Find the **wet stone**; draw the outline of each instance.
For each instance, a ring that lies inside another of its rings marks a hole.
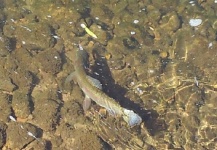
[[[112,25],[112,20],[110,19],[112,19],[114,14],[113,13],[110,9],[109,11],[109,8],[104,5],[102,5],[100,6],[101,10],[100,8],[101,11],[100,12],[102,11],[102,13],[97,12],[98,11],[97,9],[93,9],[91,10],[91,14],[94,14],[92,15],[93,17],[93,22],[99,26],[105,33],[106,30],[107,37],[107,41],[110,38],[112,38],[112,34],[113,34],[112,30],[114,27],[113,23]]]
[[[75,130],[73,134],[76,135],[77,135],[77,136],[74,141],[73,144],[73,148],[74,146],[76,150],[85,149],[102,149],[102,145],[99,138],[96,134],[86,131],[80,132],[82,131],[76,130]]]
[[[11,82],[20,88],[22,87],[23,88],[30,89],[32,84],[33,78],[33,74],[28,70],[33,70],[32,67],[35,68],[35,65],[32,65],[32,58],[29,53],[26,49],[21,49],[14,51],[9,55],[7,56],[4,67],[6,72],[7,76],[9,76],[11,80]],[[34,69],[35,73],[36,72],[35,70],[37,69]]]
[[[164,22],[165,22],[167,23],[162,23],[164,24],[160,25],[160,27],[162,30],[163,31],[167,32],[167,33],[172,31],[173,32],[174,32],[180,28],[181,26],[181,20],[179,18],[178,14],[175,12],[171,12],[167,14],[166,14],[161,21]]]
[[[5,68],[5,63],[7,59],[8,58],[1,58],[0,61],[0,80],[1,78],[0,83],[0,90],[6,91],[8,92],[12,92],[16,87],[12,82],[11,78],[9,78],[7,74],[7,70]]]
[[[110,40],[108,39],[113,38],[113,33],[114,25],[112,24],[106,23],[98,20],[96,21],[95,21],[98,26],[100,26],[101,29],[105,31],[107,31],[107,39]]]
[[[112,10],[110,11],[113,11],[114,13],[123,12],[123,10],[127,7],[128,3],[128,1],[120,1],[117,3],[118,2],[113,2],[112,1],[113,5],[109,5],[110,7],[108,7]],[[114,6],[116,7],[111,7],[113,6]]]
[[[31,109],[30,102],[31,104],[30,99],[31,101],[30,96],[26,91],[23,91],[19,89],[13,92],[12,107],[12,108],[14,112],[16,117],[22,118],[26,118],[31,114],[31,110],[29,109]]]
[[[12,51],[11,44],[11,43],[10,39],[3,35],[0,35],[0,56],[4,57],[9,54],[10,51]]]
[[[212,28],[210,23],[206,22],[202,24],[199,29],[201,29],[199,31],[201,35],[207,39],[209,40],[207,41],[214,41],[216,38],[216,33],[215,35],[216,30]]]
[[[0,148],[2,148],[6,141],[6,133],[7,125],[4,123],[0,121]]]
[[[8,149],[12,149],[16,150],[18,149],[22,149],[31,142],[35,140],[34,138],[28,135],[28,132],[30,132],[37,137],[38,137],[38,133],[39,133],[38,129],[34,126],[30,124],[26,124],[15,122],[10,122],[12,123],[8,124],[8,127],[6,131],[7,134],[7,138],[5,148]],[[22,126],[23,128],[20,127]]]
[[[41,64],[41,68],[44,72],[48,73],[55,74],[61,71],[62,69],[62,62],[59,52],[56,51],[58,50],[53,49],[49,49],[40,53],[39,54],[37,57],[36,61],[37,61]]]
[[[52,148],[59,148],[63,142],[62,138],[59,136],[55,136],[51,139],[52,147]],[[59,149],[57,149],[57,150],[58,150]]]
[[[160,10],[159,9],[152,5],[148,5],[147,8],[147,12],[148,12],[147,16],[152,23],[155,24],[160,20],[161,14]]]
[[[24,48],[19,48],[15,50],[14,50],[8,58],[7,56],[7,65],[13,65],[14,62],[20,69],[20,70],[31,70],[31,72],[37,73],[38,70],[37,65],[38,67],[37,62],[35,62],[33,57],[29,50]],[[13,73],[14,66],[13,69],[10,69],[10,66],[8,69],[10,70],[7,70],[11,73]],[[22,71],[24,72],[26,71]]]
[[[119,23],[121,24],[116,25],[113,32],[114,32],[115,38],[113,41],[116,41],[112,44],[117,43],[121,43],[125,46],[124,49],[128,48],[130,50],[134,49],[138,49],[142,44],[149,46],[151,46],[153,43],[153,38],[148,31],[144,28],[138,26],[130,22],[121,23],[123,22]],[[121,41],[123,42],[119,42],[119,40]]]
[[[209,115],[207,113],[207,116],[205,116],[207,122],[211,125],[215,126],[217,123],[217,116],[211,115],[213,114]]]
[[[46,147],[48,147],[45,140],[39,139],[40,141],[35,140],[35,141],[32,142],[25,147],[26,150],[35,150],[33,149],[42,150],[48,150],[48,148]]]
[[[193,116],[183,117],[182,116],[182,121],[184,125],[186,130],[190,131],[195,133],[197,130],[199,126],[199,119],[195,116],[191,115]]]
[[[69,124],[65,124],[61,123],[58,127],[57,129],[57,133],[61,136],[64,144],[64,146],[66,149],[72,147],[73,143],[74,143],[74,138],[77,137],[73,134],[74,130],[73,126],[72,126]],[[53,146],[56,147],[56,144]]]
[[[212,139],[216,138],[217,134],[217,128],[208,127],[204,129],[204,130],[206,134],[206,138],[211,140]]]
[[[10,23],[4,26],[4,30],[3,30],[5,35],[10,37],[13,38],[14,38],[14,34],[15,36],[16,34],[17,44],[22,45],[22,47],[30,48],[33,50],[42,50],[51,47],[53,47],[55,43],[55,39],[52,36],[52,34],[51,29],[49,25],[44,23],[32,23],[26,22],[28,23],[19,22],[16,24],[10,22]],[[13,27],[15,28],[15,30],[10,28]]]
[[[57,88],[49,87],[49,90],[47,90],[43,92],[42,91],[39,86],[39,89],[41,91],[37,91],[38,89],[35,88],[36,92],[38,93],[36,95],[32,94],[33,97],[37,99],[49,99],[57,101],[59,101],[58,97],[59,98],[58,88],[57,90]],[[42,87],[45,85],[41,84],[43,85],[38,85]]]
[[[71,149],[73,146],[73,149],[77,150],[84,149],[102,149],[102,143],[98,136],[93,132],[95,131],[91,131],[81,128],[76,129],[71,126],[69,125],[71,124],[61,124],[61,126],[59,126],[60,133],[62,138],[63,138],[64,146],[67,149]],[[84,123],[83,126],[86,126]]]
[[[66,122],[72,125],[74,125],[77,121],[78,120],[74,118],[78,118],[82,116],[80,115],[84,116],[83,115],[82,109],[80,104],[79,106],[79,103],[77,103],[73,101],[74,102],[70,101],[68,101],[64,103],[64,107],[61,109],[62,119]],[[73,118],[75,119],[72,119]]]
[[[109,61],[109,67],[114,69],[117,70],[122,70],[126,65],[125,61],[124,60],[116,59],[118,60],[112,59]]]
[[[8,122],[8,119],[10,118],[8,118],[12,112],[11,111],[11,106],[10,102],[11,100],[11,96],[7,94],[0,92],[0,115],[1,113],[0,121]]]
[[[1,21],[0,25],[1,27],[0,31],[2,31],[2,27],[4,23],[3,22],[5,21],[6,17],[4,13],[4,10],[1,9],[0,12],[0,23]]]
[[[29,71],[21,69],[17,69],[19,70],[16,70],[16,72],[13,72],[10,76],[12,80],[12,82],[19,88],[23,88],[21,89],[26,90],[26,92],[29,92],[32,87],[33,78],[33,74]]]
[[[123,42],[122,40],[124,39],[120,38],[113,38],[108,44],[106,47],[107,51],[111,54],[112,57],[110,57],[115,59],[118,58],[123,58],[124,51],[125,53],[127,52],[129,52],[125,50],[125,47],[122,42]]]
[[[131,49],[135,49],[139,47],[139,43],[136,38],[132,37],[128,37],[123,39],[123,44],[126,48]]]
[[[4,67],[5,72],[8,72],[12,74],[14,71],[15,70],[19,67],[18,66],[16,60],[13,55],[9,55],[5,58]]]
[[[56,127],[58,116],[58,110],[59,104],[55,101],[54,100],[42,99],[36,98],[34,102],[35,102],[35,108],[33,112],[33,116],[34,116],[33,120],[34,124],[35,124],[41,127],[43,130],[48,131],[52,131]]]
[[[1,78],[0,83],[0,90],[11,92],[17,87],[12,83],[10,78]]]
[[[108,42],[112,37],[113,36],[111,32],[107,31],[102,29],[102,26],[97,25],[93,24],[90,28],[92,32],[93,31],[97,36],[97,39],[96,40],[102,44],[105,45],[107,45]]]
[[[106,23],[107,24],[111,23],[111,20],[114,14],[113,13],[106,5],[102,4],[94,4],[94,6],[91,10],[90,14],[96,18],[94,18],[96,21],[99,20]]]

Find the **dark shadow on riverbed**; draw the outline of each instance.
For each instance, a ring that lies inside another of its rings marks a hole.
[[[116,100],[123,107],[132,110],[141,116],[143,121],[148,129],[152,135],[160,131],[165,130],[165,122],[158,119],[159,114],[154,110],[147,110],[143,109],[140,105],[134,102],[125,96],[128,90],[115,83],[115,81],[112,77],[110,69],[105,58],[103,54],[107,51],[106,50],[102,45],[96,43],[96,47],[95,47],[92,52],[94,57],[94,64],[91,68],[92,72],[92,76],[97,79],[99,79],[103,86],[103,91],[109,96]]]

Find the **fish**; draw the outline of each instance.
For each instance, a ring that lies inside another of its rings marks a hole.
[[[129,126],[132,127],[136,125],[138,125],[142,122],[142,118],[132,110],[130,110],[121,106],[116,100],[110,97],[102,91],[102,85],[100,81],[86,74],[85,65],[86,67],[86,57],[85,57],[87,53],[79,43],[78,46],[79,47],[76,51],[76,53],[73,62],[74,67],[75,71],[70,74],[66,79],[65,82],[75,81],[79,86],[83,92],[85,96],[85,98],[83,102],[83,110],[86,111],[88,110],[91,104],[91,101],[93,101],[97,104],[104,108],[108,111],[110,115],[114,116],[123,117],[123,120],[128,123]]]

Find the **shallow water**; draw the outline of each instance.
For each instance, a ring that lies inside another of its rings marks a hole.
[[[59,0],[55,2],[30,0],[24,1],[0,0],[0,61],[1,65],[0,69],[0,149],[61,149],[65,150],[72,149],[184,149],[216,149],[216,123],[217,75],[216,70],[217,66],[217,11],[217,3],[213,1],[146,1],[147,2],[133,0],[119,1],[113,1],[104,0],[100,2],[95,1]],[[132,128],[128,127],[122,118],[113,118],[103,109],[93,102],[89,111],[83,113],[82,106],[84,95],[79,87],[75,82],[65,83],[66,78],[73,70],[74,53],[79,42],[89,54],[86,61],[89,67],[87,74],[99,80],[102,84],[104,92],[116,100],[124,107],[132,110],[139,114],[143,120],[141,124]],[[80,24],[85,24],[90,32],[82,28]],[[97,38],[91,37],[91,32],[95,34]]]

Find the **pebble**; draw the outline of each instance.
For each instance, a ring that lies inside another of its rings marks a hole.
[[[165,51],[164,51],[160,53],[160,57],[163,58],[167,58],[168,57],[168,53]]]
[[[192,26],[195,27],[200,25],[202,23],[202,19],[190,19],[189,23],[191,27]]]

